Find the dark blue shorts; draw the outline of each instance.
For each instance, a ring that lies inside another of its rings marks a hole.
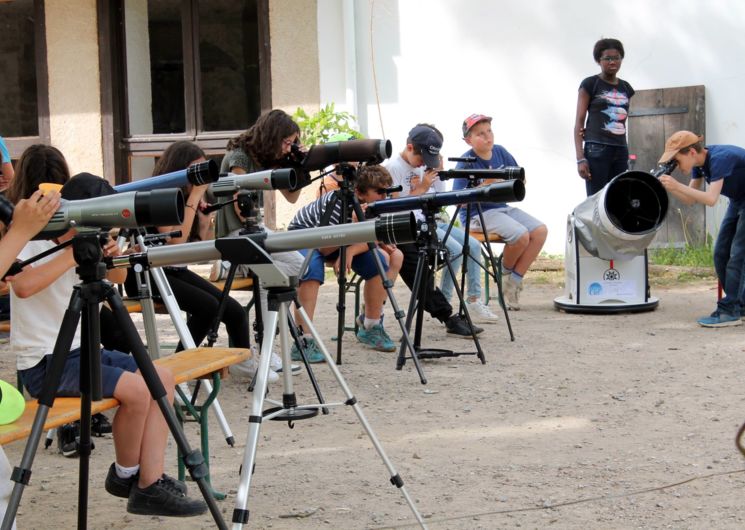
[[[104,398],[113,397],[116,384],[124,371],[136,372],[138,368],[132,356],[120,352],[101,349],[101,373],[102,393]],[[78,397],[80,393],[80,348],[70,351],[67,358],[60,383],[56,395],[66,397]],[[25,387],[31,396],[38,397],[42,390],[47,370],[47,366],[51,366],[51,354],[44,357],[38,364],[31,368],[20,371],[21,378]]]
[[[339,250],[335,251],[327,256],[323,256],[319,251],[313,249],[313,254],[305,274],[300,280],[317,280],[323,285],[325,276],[324,265],[329,262],[333,264],[339,255]],[[372,278],[378,274],[378,272],[373,255],[369,251],[355,256],[352,261],[352,270],[365,280]],[[384,254],[380,249],[376,249],[383,265],[383,269],[387,272],[388,266],[384,258]],[[310,250],[299,250],[305,256]]]

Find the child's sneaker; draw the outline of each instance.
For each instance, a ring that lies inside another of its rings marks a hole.
[[[480,299],[472,302],[466,302],[466,307],[473,322],[489,323],[497,321],[499,319],[498,315],[492,312],[489,307],[484,304]]]
[[[258,368],[258,356],[253,356],[248,359],[236,364],[230,365],[229,370],[230,374],[236,377],[242,378],[250,380],[253,379]],[[267,380],[269,384],[279,380],[278,374],[270,368],[269,370]]]
[[[127,512],[135,514],[157,516],[186,517],[200,515],[207,511],[207,506],[204,501],[187,497],[171,481],[160,479],[143,489],[136,482],[132,485],[127,504]]]
[[[97,413],[92,416],[91,421],[91,434],[95,436],[102,436],[106,434],[112,433],[113,428],[111,424],[106,416],[100,413]]]
[[[718,327],[723,327],[738,326],[742,325],[742,321],[738,315],[731,315],[717,310],[709,316],[698,319],[697,323],[703,327],[715,328]]]
[[[280,356],[274,352],[271,353],[270,367],[273,371],[279,374],[283,371],[283,365],[282,360]],[[291,364],[291,374],[296,375],[302,371],[302,367],[297,364]]]
[[[79,446],[80,424],[76,420],[76,422],[65,424],[57,428],[56,433],[58,451],[64,456],[70,458],[76,458],[79,454]]]
[[[304,349],[306,357],[309,363],[320,363],[325,362],[325,357],[318,347],[315,341],[312,337],[305,337],[300,339],[305,341],[305,345]],[[302,361],[302,357],[297,345],[293,343],[291,351],[291,357],[293,361]]]
[[[362,343],[378,351],[389,352],[395,351],[396,346],[381,324],[377,324],[368,329],[361,326],[356,335],[358,340]]]
[[[512,275],[508,275],[503,284],[504,295],[505,301],[509,309],[516,310],[520,310],[519,296],[522,289],[521,282],[517,282],[512,279]]]

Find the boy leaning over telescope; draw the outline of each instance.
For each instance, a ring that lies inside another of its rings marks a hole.
[[[742,324],[741,317],[745,308],[742,285],[745,256],[745,149],[731,145],[703,145],[703,136],[684,130],[675,133],[667,139],[664,152],[659,160],[660,164],[675,161],[682,172],[692,176],[688,186],[679,182],[669,175],[661,175],[660,181],[668,192],[687,205],[698,203],[714,206],[721,194],[729,199],[729,205],[721,223],[714,249],[714,266],[725,295],[717,303],[717,307],[711,315],[697,319],[702,327],[715,327],[738,326]]]

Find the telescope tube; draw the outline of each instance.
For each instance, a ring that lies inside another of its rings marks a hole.
[[[127,267],[140,263],[144,263],[151,267],[157,267],[219,259],[224,259],[236,264],[251,264],[250,257],[254,250],[255,244],[270,253],[334,246],[347,246],[352,244],[379,241],[385,243],[407,243],[416,240],[418,229],[413,213],[407,212],[388,216],[382,216],[378,219],[349,224],[296,230],[276,233],[260,233],[224,238],[216,240],[187,243],[151,248],[144,253],[124,255],[106,259],[115,267]]]
[[[432,193],[420,195],[412,195],[400,198],[390,199],[369,203],[366,211],[369,216],[373,217],[383,213],[411,210],[418,210],[425,207],[434,208],[473,202],[514,202],[523,200],[525,193],[525,186],[521,180],[511,180],[506,182],[495,183],[488,186],[449,192]]]
[[[118,192],[141,191],[168,188],[181,188],[190,183],[194,185],[202,185],[211,183],[217,181],[219,177],[219,171],[215,160],[207,160],[207,161],[195,164],[185,169],[172,172],[115,186],[114,189]]]
[[[163,189],[150,191],[120,193],[116,194],[79,200],[61,200],[61,206],[54,214],[46,226],[34,239],[38,240],[58,237],[74,227],[123,228],[133,228],[151,226],[168,226],[182,224],[184,212],[183,196],[180,189]]]
[[[340,142],[334,142],[315,145],[310,148],[303,161],[303,168],[309,171],[321,169],[340,162],[363,162],[371,164],[378,164],[392,155],[392,143],[388,140],[366,139],[359,139]]]
[[[231,195],[240,189],[255,190],[280,190],[284,189],[294,191],[298,185],[298,180],[296,171],[292,168],[277,169],[260,171],[247,174],[234,174],[230,173],[222,175],[218,180],[210,185],[210,189],[214,195],[219,196]]]

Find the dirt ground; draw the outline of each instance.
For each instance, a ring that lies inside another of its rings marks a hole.
[[[551,301],[561,293],[560,274],[535,274],[528,278],[521,311],[509,313],[517,340],[510,343],[504,320],[487,326],[480,341],[487,361],[484,366],[472,355],[422,362],[429,384],[421,385],[410,360],[402,371],[395,370],[395,356],[362,348],[351,333],[345,334],[342,373],[430,529],[540,528],[743,528],[745,521],[743,458],[734,445],[736,431],[745,418],[745,390],[741,381],[741,360],[745,355],[744,328],[702,329],[694,319],[713,310],[716,293],[712,278],[677,281],[677,272],[660,273],[654,292],[661,300],[658,310],[649,313],[587,316],[557,312]],[[250,527],[278,529],[415,528],[414,519],[400,492],[389,483],[389,473],[351,409],[338,406],[327,415],[296,423],[291,431],[285,422],[262,423],[256,468],[249,498]],[[75,527],[77,462],[40,447],[18,516],[19,528]],[[226,381],[219,399],[235,437],[236,447],[228,447],[216,422],[212,420],[210,463],[214,486],[229,496],[219,503],[227,522],[231,519],[245,445],[250,400],[245,381],[232,377]],[[92,460],[89,526],[102,529],[213,528],[211,516],[181,520],[127,515],[125,500],[109,496],[103,489],[104,476],[114,454],[110,441],[98,438]],[[335,291],[332,283],[322,290],[316,322],[334,351]],[[474,342],[447,337],[442,324],[426,321],[423,345],[474,352]],[[313,365],[327,402],[342,402],[344,395],[325,367]],[[313,397],[306,373],[293,377],[301,402]],[[19,441],[5,448],[12,465],[19,463],[24,444]],[[3,356],[1,376],[14,381],[12,360]],[[158,317],[163,342],[174,341],[164,317]],[[176,474],[174,443],[170,443],[167,472]],[[396,286],[397,301],[405,308],[409,298],[405,287]],[[186,433],[193,445],[199,441],[195,424],[187,424]],[[400,335],[390,312],[385,325],[394,338]],[[270,398],[281,398],[281,384],[270,386]]]

